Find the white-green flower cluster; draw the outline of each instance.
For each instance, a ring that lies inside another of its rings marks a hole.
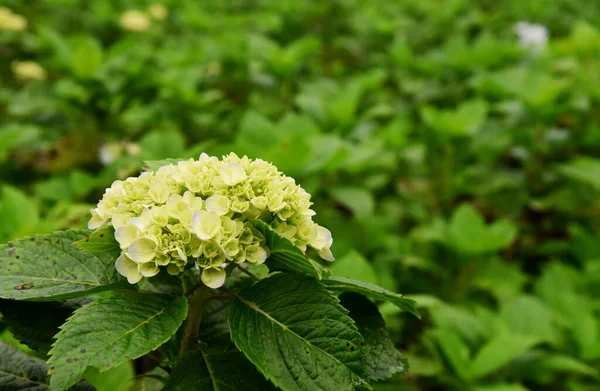
[[[231,154],[220,159],[202,154],[198,160],[190,160],[163,166],[155,172],[146,172],[123,181],[115,181],[92,212],[89,228],[96,229],[109,224],[115,228],[115,237],[123,251],[116,262],[116,269],[133,284],[142,278],[156,275],[162,267],[174,275],[195,264],[202,269],[201,279],[208,287],[217,288],[223,285],[226,276],[225,267],[230,264],[248,262],[256,265],[265,262],[269,254],[264,237],[249,222],[253,220],[262,220],[274,228],[279,235],[287,238],[305,252],[308,245],[315,249],[322,258],[330,261],[334,259],[330,250],[332,239],[330,231],[311,221],[315,212],[311,210],[310,194],[297,185],[294,179],[283,175],[274,165],[259,159],[255,160]]]

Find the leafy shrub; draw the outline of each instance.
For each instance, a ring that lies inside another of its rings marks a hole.
[[[85,228],[90,210],[114,179],[137,175],[143,161],[234,153],[271,161],[313,195],[316,223],[329,229],[335,239],[331,249],[338,259],[330,266],[336,278],[360,279],[417,300],[423,321],[400,315],[396,307],[377,303],[395,347],[410,360],[410,372],[375,384],[376,390],[597,390],[600,355],[598,214],[600,131],[598,127],[598,55],[600,51],[600,3],[582,0],[477,2],[420,0],[299,2],[291,0],[238,2],[204,1],[162,1],[167,13],[149,9],[153,2],[54,0],[33,2],[7,0],[0,21],[14,18],[0,33],[0,121],[0,242],[61,230]],[[154,384],[159,390],[173,363],[142,360],[124,364],[106,372],[87,371],[84,377],[98,389],[126,389],[134,383]],[[2,337],[29,355],[46,360],[47,338],[36,353],[14,340],[24,337],[5,328]],[[143,15],[136,32],[122,26],[122,15],[134,9]],[[68,312],[82,304],[65,299],[47,316]],[[527,38],[519,35],[533,25],[545,26],[545,34]],[[5,308],[0,329],[16,319]],[[160,357],[177,349],[164,346]]]

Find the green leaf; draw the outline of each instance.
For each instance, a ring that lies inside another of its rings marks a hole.
[[[142,152],[143,158],[147,160],[157,160],[161,159],[174,160],[178,160],[173,158],[184,155],[185,147],[185,140],[180,132],[172,131],[154,131],[144,135],[142,139],[139,142]],[[140,115],[148,119],[147,106],[140,107]]]
[[[558,344],[560,339],[558,332],[554,323],[554,315],[551,309],[535,296],[525,295],[520,295],[509,301],[503,303],[500,312],[500,317],[507,325],[511,332],[521,335],[526,335],[539,338],[542,341]]]
[[[365,374],[364,362],[363,339],[352,320],[336,298],[318,281],[309,277],[283,273],[273,275],[238,293],[231,306],[229,317],[231,336],[235,344],[257,368],[262,374],[283,390],[354,390],[356,386],[362,385],[367,386],[363,378]]]
[[[1,341],[0,342],[0,389],[4,391],[44,391],[49,389],[48,368],[42,360],[30,357],[21,351]],[[84,382],[80,382],[69,390],[72,391],[94,391],[94,388]]]
[[[501,368],[528,351],[541,341],[536,337],[519,335],[513,333],[503,332],[492,339],[485,345],[481,349],[477,354],[471,363],[468,373],[468,379],[478,379],[487,375]]]
[[[133,385],[133,380],[135,374],[132,362],[126,362],[115,367],[103,372],[101,372],[97,369],[93,367],[88,368],[82,377],[88,382],[95,387],[96,391],[129,391],[131,386]]]
[[[155,368],[148,372],[135,378],[135,384],[129,388],[129,391],[162,391],[166,382],[168,376],[167,372],[159,367],[155,367]]]
[[[448,237],[450,244],[458,250],[466,253],[475,254],[479,254],[498,250],[506,247],[515,239],[517,232],[516,226],[508,220],[498,220],[487,227],[483,219],[470,204],[463,204],[455,210],[449,223],[448,228]]]
[[[37,204],[24,193],[16,188],[6,185],[2,186],[2,195],[0,207],[0,240],[4,241],[11,239],[20,235],[35,232],[34,228],[39,222],[38,208]]]
[[[596,159],[588,157],[584,157],[575,159],[560,167],[560,171],[568,178],[579,182],[588,184],[592,186],[596,189],[600,189],[600,159]]]
[[[239,351],[209,351],[201,345],[200,350],[190,352],[183,357],[173,370],[163,391],[180,391],[197,390],[216,391],[225,390],[236,391],[259,390],[275,390],[274,386],[265,379]]]
[[[351,279],[359,279],[365,282],[374,284],[378,284],[378,278],[373,265],[366,260],[360,253],[355,250],[352,250],[343,257],[337,260],[331,264],[330,269],[333,275],[345,277]]]
[[[181,276],[174,276],[164,272],[163,272],[151,277],[142,279],[138,284],[139,289],[142,291],[164,294],[175,297],[182,296],[185,292]]]
[[[114,288],[116,283],[123,280],[114,267],[115,258],[109,254],[95,254],[83,251],[73,246],[73,242],[86,238],[90,231],[66,231],[16,240],[0,246],[0,298],[23,300],[32,299],[49,299],[54,300],[84,296],[100,291]]]
[[[104,371],[130,360],[137,358],[157,348],[168,340],[177,330],[187,315],[187,302],[184,296],[174,299],[167,296],[151,294],[123,294],[113,296],[107,299],[100,299],[76,311],[72,317],[64,324],[50,353],[49,363],[52,375],[51,380],[51,390],[56,391],[66,389],[76,382],[90,365]]]
[[[279,136],[277,127],[268,119],[261,114],[254,111],[250,110],[245,113],[240,122],[239,129],[236,139],[236,143],[243,153],[253,154],[259,156],[272,150],[277,144]]]
[[[231,341],[229,330],[229,325],[228,318],[231,301],[229,300],[209,300],[205,305],[203,312],[199,335],[200,340],[204,342],[210,342],[218,340],[223,341]]]
[[[252,220],[252,225],[265,237],[267,246],[270,250],[270,255],[266,262],[266,264],[271,271],[283,271],[311,276],[320,280],[330,275],[329,270],[321,266],[317,263],[309,259],[302,251],[286,238],[280,236],[270,227],[262,221],[258,220]]]
[[[407,298],[400,294],[395,293],[375,285],[360,281],[341,277],[332,276],[322,281],[330,290],[345,292],[353,292],[361,294],[375,300],[389,301],[401,309],[410,313],[419,318],[421,317],[417,309],[417,305],[416,301]]]
[[[487,118],[487,114],[489,109],[487,102],[479,99],[466,101],[454,110],[440,110],[430,106],[425,106],[421,111],[421,116],[424,122],[439,133],[446,134],[453,136],[468,136],[477,133]]]
[[[356,218],[367,218],[373,214],[375,207],[375,201],[372,193],[365,189],[360,187],[337,187],[330,190],[331,195],[345,206],[350,209]]]
[[[118,257],[121,252],[120,247],[114,236],[114,227],[108,226],[93,232],[86,238],[73,243],[77,247],[84,251],[94,253],[101,253],[112,254],[115,258]]]
[[[364,296],[353,292],[349,292],[340,295],[340,303],[349,311],[349,315],[355,322],[359,331],[365,340],[365,362],[367,376],[371,379],[377,381],[391,378],[396,373],[402,373],[406,371],[408,367],[408,362],[403,356],[395,347],[386,328],[385,322],[376,305],[374,304]]]
[[[75,310],[88,302],[87,300],[75,299],[59,302],[21,302],[12,300],[0,299],[0,310],[3,322],[7,324],[8,328],[16,339],[32,349],[48,353],[54,340],[54,336],[59,332],[59,328]]]
[[[592,367],[581,361],[566,355],[556,354],[545,354],[536,364],[538,365],[540,370],[547,370],[553,372],[558,372],[582,375],[599,378],[600,374],[597,368]]]
[[[102,65],[102,61],[103,53],[101,44],[96,39],[91,36],[86,37],[81,39],[76,46],[71,59],[72,61],[71,66],[74,74],[79,77],[86,78],[93,76]]]
[[[468,347],[455,331],[448,329],[436,329],[435,334],[439,347],[444,356],[454,372],[460,377],[465,379],[468,377],[468,373],[470,361],[470,352]]]
[[[180,159],[168,158],[170,159],[156,160],[144,161],[144,165],[143,170],[148,172],[153,171],[157,171],[160,167],[171,164],[175,164],[175,166],[178,162],[186,160],[187,159]]]
[[[519,384],[495,384],[493,385],[489,385],[477,387],[472,390],[476,391],[528,391],[528,389],[523,386]]]
[[[486,231],[485,223],[483,219],[470,204],[463,204],[455,210],[448,225],[449,235],[452,245],[459,250],[467,252],[476,253],[481,251],[481,246],[480,242]]]

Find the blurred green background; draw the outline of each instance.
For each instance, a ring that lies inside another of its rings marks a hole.
[[[375,390],[588,391],[600,389],[600,2],[587,0],[322,0],[173,1],[83,0],[3,0],[0,17],[0,242],[25,235],[86,226],[90,210],[113,180],[138,174],[144,160],[197,157],[202,151],[217,156],[230,151],[271,161],[312,193],[317,222],[333,232],[334,273],[359,278],[414,297],[421,304],[422,322],[386,306],[381,307],[398,348],[408,356],[412,371]],[[134,369],[124,368],[111,378],[92,375],[99,390],[127,390]]]

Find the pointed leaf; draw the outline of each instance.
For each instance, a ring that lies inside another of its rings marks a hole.
[[[332,276],[322,282],[328,287],[328,288],[335,291],[360,293],[374,300],[378,300],[389,301],[401,309],[410,313],[419,318],[421,317],[417,309],[417,305],[416,301],[407,298],[400,294],[395,293],[378,286],[360,281],[341,277]]]
[[[352,390],[358,385],[368,386],[363,378],[365,374],[363,344],[363,339],[352,320],[336,298],[317,280],[302,276],[282,273],[263,279],[251,287],[241,291],[231,305],[229,319],[232,339],[237,346],[265,377],[283,390],[331,390],[335,391]]]
[[[87,237],[74,243],[79,249],[89,252],[96,253],[103,253],[112,254],[115,258],[119,256],[121,249],[118,242],[116,240],[114,234],[114,227],[108,226],[93,232]]]
[[[48,367],[42,360],[28,356],[23,352],[1,341],[0,342],[0,389],[4,391],[44,391],[49,390]],[[70,389],[70,391],[94,391],[93,387],[87,383],[82,381]]]
[[[167,296],[151,294],[123,294],[113,296],[107,299],[100,299],[76,311],[62,328],[50,353],[51,357],[48,361],[52,373],[51,389],[56,391],[66,389],[76,382],[81,377],[88,366],[93,366],[103,371],[143,355],[157,348],[168,340],[177,330],[187,315],[187,302],[184,296],[174,299]]]
[[[478,379],[492,373],[516,359],[528,351],[534,346],[540,342],[540,339],[534,336],[526,336],[507,332],[500,334],[489,341],[480,350],[474,358],[470,365],[468,373],[468,378],[473,380]]]
[[[218,391],[224,390],[233,391],[262,390],[261,391],[275,390],[275,387],[266,380],[239,351],[218,352],[214,351],[209,352],[202,346],[200,350],[190,352],[182,358],[171,374],[163,391],[182,391],[195,390]]]
[[[367,375],[370,379],[375,381],[389,379],[396,373],[404,373],[408,368],[408,363],[406,359],[395,347],[386,328],[385,322],[376,305],[369,300],[365,296],[352,292],[348,292],[340,295],[340,301],[343,306],[350,311],[349,315],[355,322],[360,332],[363,336],[365,340],[365,352],[366,356],[365,360]]]
[[[320,280],[330,275],[329,270],[321,266],[307,257],[302,251],[286,238],[279,236],[272,228],[262,221],[255,220],[251,222],[255,228],[265,237],[267,247],[271,250],[270,255],[266,262],[266,264],[271,271],[283,271],[315,277]]]
[[[109,254],[95,254],[83,251],[74,246],[73,242],[83,239],[89,235],[89,231],[66,231],[16,240],[0,246],[0,298],[23,300],[32,299],[50,299],[54,300],[84,296],[100,291],[114,288],[116,283],[123,280],[114,267],[115,258]]]

